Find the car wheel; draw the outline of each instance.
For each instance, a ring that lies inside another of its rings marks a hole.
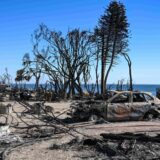
[[[92,115],[89,117],[89,121],[91,121],[95,122],[99,120],[98,116],[96,115]]]
[[[149,121],[153,120],[155,116],[151,113],[149,113],[145,116],[145,120],[149,120]]]

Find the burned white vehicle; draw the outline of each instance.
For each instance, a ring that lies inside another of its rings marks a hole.
[[[136,92],[124,91],[118,93],[106,101],[94,101],[96,100],[91,101],[81,102],[75,103],[71,105],[71,111],[70,115],[76,120],[80,121],[89,120],[97,120],[101,118],[102,118],[107,121],[119,121],[140,120],[149,120],[155,118],[159,118],[160,114],[160,100],[157,98],[153,96],[148,93],[142,92]]]

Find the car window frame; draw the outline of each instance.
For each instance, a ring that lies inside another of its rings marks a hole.
[[[146,93],[143,93],[143,94],[147,102],[152,101],[154,101],[154,97]],[[147,98],[145,96],[146,95],[151,98],[153,99],[151,100],[147,100]]]
[[[144,103],[148,102],[145,97],[143,93],[139,92],[141,93],[138,92],[136,93],[132,93],[132,101],[133,105],[135,103]],[[134,94],[142,94],[145,101],[141,102],[134,102],[134,98],[133,100],[134,96]]]
[[[121,95],[124,94],[128,94],[129,97],[128,102],[117,102],[120,103],[128,103],[128,104],[132,102],[131,98],[132,100],[131,95],[131,93],[124,92],[122,93],[117,94],[113,97],[112,97],[109,103],[113,104],[117,104],[112,101],[117,98]]]

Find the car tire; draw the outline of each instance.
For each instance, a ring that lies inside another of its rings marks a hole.
[[[152,113],[148,113],[150,114],[147,114],[146,119],[150,121],[154,119],[154,115]]]
[[[149,121],[157,119],[159,117],[159,113],[153,110],[151,110],[144,115],[144,120],[149,120]]]
[[[89,121],[95,122],[99,120],[98,116],[94,114],[89,117]]]
[[[155,115],[152,113],[147,113],[144,118],[144,119],[148,121],[153,121],[151,120],[155,119]]]

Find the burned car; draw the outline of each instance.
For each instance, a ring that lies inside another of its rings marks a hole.
[[[94,96],[94,100],[107,100],[115,95],[121,91],[110,90],[108,91],[106,91],[104,96],[98,94]]]
[[[70,114],[74,119],[79,121],[92,120],[97,120],[101,118],[102,118],[107,121],[121,121],[138,120],[142,120],[147,119],[147,120],[155,118],[159,118],[160,112],[160,100],[157,98],[148,93],[142,92],[138,92],[124,91],[118,93],[106,101],[96,101],[94,100],[85,102],[81,102],[75,103],[71,105],[71,114]]]

